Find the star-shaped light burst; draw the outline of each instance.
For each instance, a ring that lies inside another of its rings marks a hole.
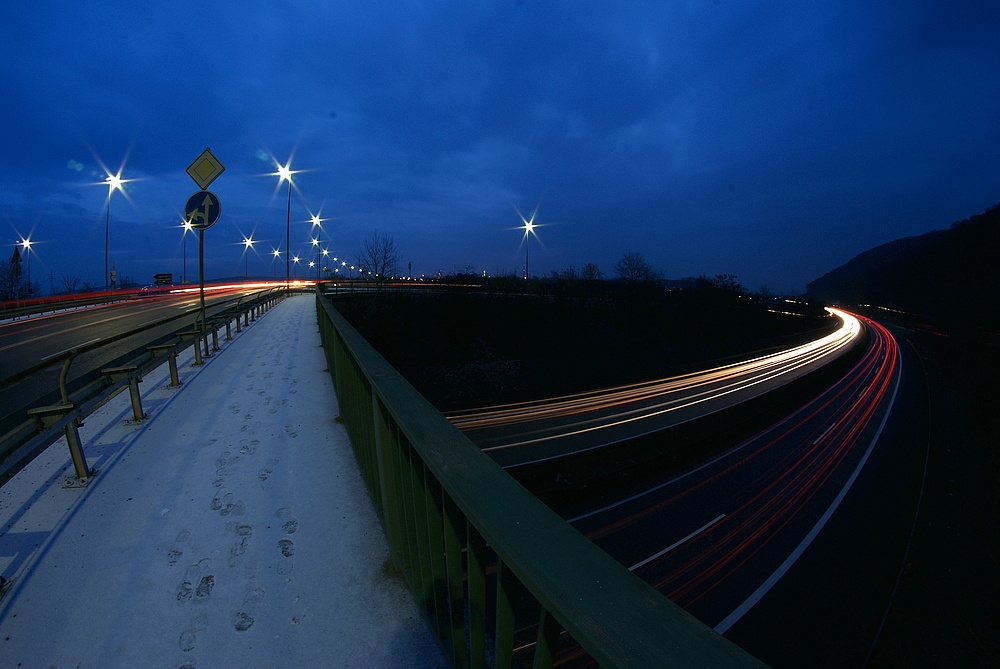
[[[521,212],[515,208],[523,225],[517,228],[524,230],[525,256],[525,279],[527,280],[530,276],[528,268],[528,251],[530,236],[533,235],[537,238],[537,234],[534,229],[538,227],[535,221],[538,209],[537,205],[529,219],[525,219]]]

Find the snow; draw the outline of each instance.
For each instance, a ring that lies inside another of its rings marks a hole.
[[[182,386],[171,388],[165,364],[140,384],[146,420],[134,424],[127,393],[119,395],[87,419],[80,431],[89,465],[99,471],[86,488],[63,488],[73,471],[62,439],[0,490],[0,570],[12,580],[0,604],[0,665],[7,667],[447,667],[410,594],[390,566],[386,541],[358,472],[344,426],[336,422],[337,402],[319,341],[313,295],[290,297],[229,341],[201,367],[192,366],[191,354],[179,360]]]

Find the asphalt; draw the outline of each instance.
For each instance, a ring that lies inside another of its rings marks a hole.
[[[181,386],[172,388],[164,365],[140,385],[146,419],[135,424],[125,392],[90,416],[80,431],[89,465],[98,471],[86,487],[64,487],[73,474],[64,441],[57,442],[0,490],[0,572],[7,581],[0,604],[0,667],[442,667],[447,666],[417,611],[412,595],[389,567],[387,543],[360,478],[345,429],[337,421],[337,403],[319,341],[312,295],[288,298],[229,341],[202,366],[193,366],[191,356],[180,359]]]

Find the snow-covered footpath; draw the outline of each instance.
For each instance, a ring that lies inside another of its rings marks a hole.
[[[171,388],[165,364],[140,384],[147,420],[133,424],[126,392],[89,417],[81,431],[88,463],[99,471],[87,488],[63,488],[72,471],[64,441],[58,442],[0,490],[0,571],[12,581],[0,603],[0,667],[447,667],[417,611],[411,594],[389,568],[386,542],[358,472],[344,427],[336,422],[337,403],[319,341],[313,295],[287,298],[198,368],[181,358],[181,387]]]

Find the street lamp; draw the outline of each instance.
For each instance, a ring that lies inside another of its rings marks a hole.
[[[524,225],[516,229],[523,229],[525,233],[525,280],[528,280],[530,276],[528,268],[528,248],[531,234],[535,234],[534,229],[536,226],[534,222],[537,212],[537,206],[529,219],[525,219],[518,210],[518,215],[524,224]]]
[[[276,274],[275,261],[280,257],[281,253],[279,249],[274,249],[272,252],[272,266],[274,278],[276,278]]]
[[[317,258],[316,262],[317,270],[317,280],[320,280],[320,272],[319,268],[320,262],[321,238],[322,232],[321,220],[318,215],[311,215],[311,224],[318,229],[316,238],[312,239],[312,243],[317,249]]]
[[[292,175],[297,172],[290,170],[290,164],[292,159],[291,156],[285,166],[277,165],[277,172],[272,174],[279,176],[279,182],[278,187],[280,188],[282,181],[287,181],[286,224],[286,249],[290,249],[290,193],[292,185]],[[286,274],[286,286],[289,281],[289,259],[287,251],[285,256]]]
[[[252,249],[255,242],[252,238],[252,235],[244,238],[242,242],[244,244],[245,270],[245,278],[249,279],[248,278],[248,252]]]
[[[121,177],[121,169],[117,174],[113,175],[109,175],[105,178],[109,188],[107,198],[106,215],[105,254],[104,272],[105,282],[105,291],[109,289],[109,276],[108,266],[109,226],[110,210],[111,194],[116,189],[121,190],[124,181]]]
[[[186,237],[188,233],[193,231],[192,225],[190,220],[184,220],[182,226],[183,230],[182,237],[183,269],[182,283],[187,285],[186,268]]]
[[[23,238],[19,243],[23,250],[23,255],[26,259],[27,281],[27,289],[28,297],[31,297],[32,287],[30,269],[30,254],[31,246],[34,242],[30,241],[30,234],[28,238]]]

